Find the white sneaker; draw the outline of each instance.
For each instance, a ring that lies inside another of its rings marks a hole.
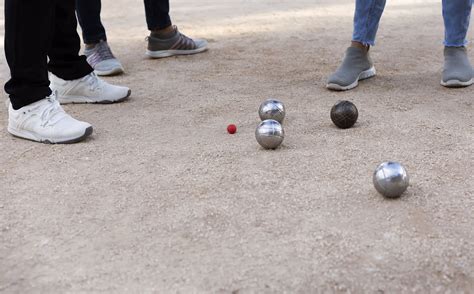
[[[57,92],[58,99],[61,104],[78,103],[97,103],[106,104],[125,101],[130,96],[131,90],[126,87],[112,85],[98,78],[96,74],[92,73],[82,78],[69,81],[62,79],[50,73],[51,89]]]
[[[54,144],[62,144],[75,143],[81,141],[92,134],[93,130],[92,126],[85,122],[79,121],[73,118],[64,111],[56,99],[54,93],[51,96],[16,110],[14,110],[10,102],[9,107],[8,132],[17,137],[39,142]]]

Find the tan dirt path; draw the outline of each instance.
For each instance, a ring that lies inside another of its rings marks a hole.
[[[442,25],[440,0],[390,1],[382,22],[377,45],[372,52],[379,75],[351,92],[335,93],[324,89],[325,80],[339,62],[351,35],[353,0],[202,0],[171,0],[173,21],[188,35],[209,38],[211,51],[197,56],[152,60],[144,58],[146,28],[141,0],[104,0],[104,20],[112,47],[125,66],[127,74],[106,80],[130,86],[134,92],[129,102],[107,106],[77,105],[65,107],[70,113],[95,125],[94,137],[84,143],[68,146],[43,145],[13,138],[6,133],[7,111],[0,108],[0,293],[112,292],[117,293],[349,293],[468,293],[474,289],[473,88],[450,90],[439,86],[442,66]],[[276,151],[261,151],[254,138],[258,104],[269,96],[283,100],[288,109],[284,147]],[[377,164],[386,160],[398,160],[406,166],[413,181],[406,195],[398,200],[387,201],[375,192],[370,179]],[[360,119],[355,128],[343,131],[334,128],[329,119],[329,109],[339,99],[350,99],[359,107]],[[236,123],[240,129],[233,137],[225,132],[228,123]],[[0,65],[2,82],[9,77],[4,57]]]

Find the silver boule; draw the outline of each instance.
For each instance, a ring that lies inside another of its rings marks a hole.
[[[277,121],[272,119],[268,119],[261,122],[258,126],[256,130],[255,134],[257,141],[263,148],[268,149],[276,149],[283,142],[284,138],[284,131],[281,124]]]
[[[384,196],[390,198],[396,198],[401,196],[407,189],[409,185],[409,177],[406,170],[400,163],[396,162],[384,162],[378,166],[374,172],[373,177],[373,183],[377,191]]]
[[[280,123],[282,123],[285,117],[285,108],[283,103],[277,100],[273,99],[268,99],[261,104],[259,108],[259,115],[261,120],[264,121],[262,120],[272,119],[277,121]]]

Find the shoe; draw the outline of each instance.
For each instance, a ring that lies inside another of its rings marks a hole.
[[[8,132],[14,136],[34,141],[53,144],[66,144],[80,142],[92,134],[93,130],[92,126],[88,123],[76,120],[65,112],[56,99],[54,93],[52,95],[29,105],[23,107],[15,111],[9,102]]]
[[[360,48],[354,47],[349,47],[346,51],[345,57],[342,63],[336,71],[330,76],[326,87],[331,90],[342,91],[353,89],[358,86],[358,82],[361,80],[370,78],[376,75],[376,71],[368,52],[367,52]]]
[[[179,32],[177,27],[174,25],[174,32],[168,37],[164,39],[160,38],[152,32],[147,38],[148,43],[148,47],[146,53],[149,57],[154,58],[160,58],[178,55],[188,55],[203,52],[207,50],[208,43],[206,40],[198,39],[192,39],[184,35]]]
[[[58,101],[62,104],[77,103],[92,103],[107,104],[125,101],[130,96],[131,92],[130,88],[119,86],[111,85],[97,77],[96,73],[92,73],[83,77],[84,78],[69,81],[61,79],[53,74],[50,74],[51,89],[57,92]]]
[[[120,62],[113,54],[107,42],[102,40],[93,47],[94,48],[84,50],[84,54],[87,58],[88,63],[93,67],[96,74],[100,76],[106,76],[122,74],[124,72],[124,68]]]
[[[445,60],[444,64],[444,68],[442,76],[441,85],[447,87],[466,87],[472,85],[474,81],[473,78],[473,70],[468,58],[467,53],[467,49],[464,47],[445,47],[444,52]]]

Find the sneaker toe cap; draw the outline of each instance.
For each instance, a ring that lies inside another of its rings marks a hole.
[[[446,71],[446,69],[443,73],[443,81],[447,82],[450,81],[455,81],[466,82],[470,81],[473,77],[473,73],[472,70],[454,70]]]
[[[94,66],[94,70],[99,73],[110,74],[116,73],[115,74],[124,72],[123,71],[123,67],[121,63],[116,59],[109,59],[101,61]]]
[[[69,117],[60,124],[51,130],[50,139],[51,143],[71,143],[78,142],[84,139],[92,134],[93,128],[91,124],[85,122],[79,121],[71,117]]]
[[[108,91],[104,91],[104,99],[103,103],[111,102],[118,102],[126,100],[131,94],[131,90],[127,87],[120,86],[110,85],[107,90]]]
[[[203,39],[194,39],[194,41],[196,45],[197,48],[207,48],[208,44],[208,41]]]
[[[335,73],[328,78],[328,84],[335,84],[344,87],[349,85],[352,84],[357,77],[352,79],[350,77],[337,74],[338,73]]]

